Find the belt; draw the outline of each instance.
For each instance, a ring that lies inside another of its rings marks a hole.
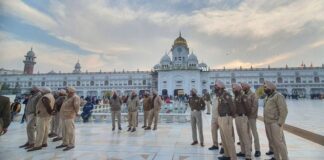
[[[246,114],[238,114],[238,116],[246,116]]]
[[[220,118],[221,117],[231,116],[229,114],[219,114]]]
[[[195,110],[191,110],[194,111],[201,111],[199,110],[193,109]]]

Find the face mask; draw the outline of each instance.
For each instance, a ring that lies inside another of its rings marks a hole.
[[[221,89],[216,87],[215,88],[215,92],[217,96],[220,96],[221,94]]]
[[[268,97],[272,92],[273,91],[269,89],[265,89],[264,91],[266,95],[267,93]]]

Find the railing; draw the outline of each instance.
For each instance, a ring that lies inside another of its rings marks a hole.
[[[190,121],[190,113],[188,109],[188,105],[185,103],[177,101],[173,103],[167,104],[163,104],[160,111],[159,118],[159,122],[172,123],[176,122],[181,123],[185,123]],[[110,105],[108,104],[104,104],[100,105],[95,105],[93,110],[92,111],[92,115],[89,121],[100,122],[104,121],[106,122],[110,122],[112,121],[111,116]],[[122,104],[121,109],[122,121],[127,122],[128,118],[128,113],[126,104]],[[138,116],[138,122],[142,122],[144,118],[143,108],[142,104],[139,109]],[[79,115],[76,120],[77,121],[82,121],[82,119]],[[82,112],[82,108],[81,106],[79,114],[83,113]]]

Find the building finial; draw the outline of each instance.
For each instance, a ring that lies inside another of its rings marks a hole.
[[[33,51],[33,47],[31,45],[31,51]]]
[[[181,37],[181,31],[179,31],[179,37]]]

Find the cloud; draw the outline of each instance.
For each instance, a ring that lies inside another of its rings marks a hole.
[[[313,51],[312,49],[320,47],[324,38],[324,16],[324,2],[319,0],[303,0],[289,1],[275,0],[271,1],[265,0],[244,0],[194,1],[172,0],[160,2],[137,0],[125,0],[121,1],[103,0],[90,1],[82,0],[78,1],[49,1],[47,13],[41,12],[21,1],[2,1],[0,14],[18,17],[26,23],[42,29],[47,33],[63,41],[71,43],[90,53],[84,57],[74,51],[66,50],[59,48],[53,49],[71,56],[66,58],[75,59],[70,62],[69,66],[73,65],[79,56],[82,67],[96,71],[100,68],[104,70],[122,69],[133,70],[137,68],[149,70],[158,62],[166,50],[170,49],[179,31],[183,31],[183,36],[187,39],[190,50],[194,50],[198,57],[212,67],[219,67],[225,65],[229,67],[249,66],[264,67],[268,64],[282,66],[286,64],[295,64],[297,60],[291,55],[302,54]],[[4,48],[3,52],[19,51],[11,47],[6,48],[7,42],[0,42]],[[51,48],[51,44],[40,42],[36,44]],[[309,49],[303,49],[303,53],[295,51],[308,45]],[[56,55],[56,53],[44,49],[43,51]],[[33,43],[36,50],[35,42],[18,42],[19,43]],[[316,56],[324,54],[316,50]],[[71,71],[67,65],[64,71]],[[25,47],[19,52],[26,53]],[[287,53],[294,58],[287,58]],[[312,54],[308,59],[315,58]],[[17,60],[19,56],[15,56],[17,62],[22,60]],[[317,65],[322,62],[317,61]]]
[[[31,25],[34,25],[42,29],[49,31],[57,26],[57,23],[49,16],[29,6],[22,1],[18,0],[14,0],[10,1],[1,1],[0,4],[0,10],[1,8],[0,14],[8,14],[12,16],[17,17],[23,20],[23,22],[27,23]]]
[[[213,66],[217,68],[221,68],[225,66],[227,67],[225,68],[240,68],[240,67],[244,68],[248,68],[252,66],[253,67],[263,67],[272,64],[280,62],[288,59],[294,56],[294,53],[285,53],[287,54],[283,54],[276,56],[271,56],[266,58],[261,61],[257,62],[251,62],[251,61],[246,62],[237,59],[223,64]]]

